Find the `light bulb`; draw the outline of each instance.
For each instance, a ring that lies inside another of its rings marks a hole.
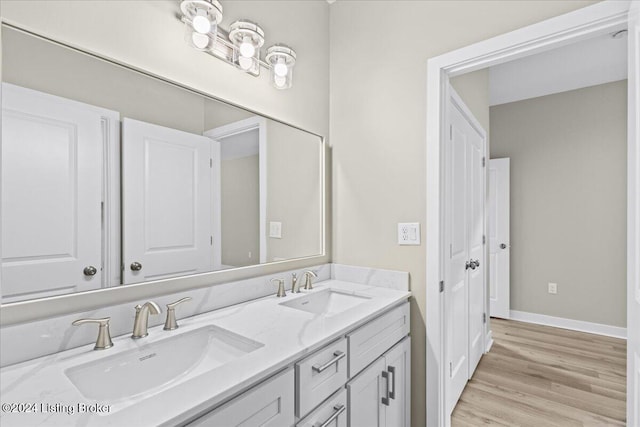
[[[206,34],[210,32],[212,25],[207,15],[206,10],[198,9],[192,21],[192,24],[195,31],[202,34]]]
[[[250,58],[254,56],[256,50],[254,45],[253,45],[251,37],[247,36],[245,36],[242,42],[239,47],[239,51],[241,56],[243,57]]]
[[[194,46],[200,49],[202,49],[206,48],[209,43],[209,38],[206,34],[202,34],[198,32],[194,31],[193,31],[191,36]]]
[[[274,83],[276,87],[281,88],[285,87],[287,81],[285,76],[276,76],[278,75],[274,76]]]
[[[274,72],[276,76],[283,77],[287,75],[288,71],[288,67],[285,62],[284,58],[279,58],[274,66]]]
[[[238,59],[238,63],[241,69],[245,70],[250,70],[253,66],[253,58],[251,57],[240,56]]]

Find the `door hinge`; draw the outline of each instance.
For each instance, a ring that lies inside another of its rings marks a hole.
[[[485,167],[486,165],[486,159],[484,156],[482,159],[482,166]]]
[[[213,164],[213,160],[214,159],[210,158],[210,168],[212,168]]]
[[[482,243],[485,244],[486,244],[486,237],[484,234],[482,238]]]
[[[483,313],[483,324],[486,324],[487,319],[486,318],[486,313]]]
[[[452,140],[452,125],[450,125],[450,135],[449,139]]]
[[[444,292],[444,281],[440,281],[439,286],[439,291],[440,293]]]
[[[450,364],[450,378],[452,375],[452,363],[450,362],[449,366]]]
[[[213,243],[213,236],[210,236],[210,244],[212,247]]]

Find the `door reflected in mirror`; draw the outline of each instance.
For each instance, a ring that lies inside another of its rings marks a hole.
[[[3,303],[19,301],[318,255],[323,253],[323,140],[318,136],[113,63],[3,25],[2,34],[2,270],[0,289]]]

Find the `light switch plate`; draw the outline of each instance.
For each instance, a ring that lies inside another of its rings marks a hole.
[[[270,225],[269,232],[269,237],[272,238],[282,238],[282,223],[280,222],[273,222],[273,221],[268,224]]]
[[[398,223],[398,245],[420,245],[420,223]]]

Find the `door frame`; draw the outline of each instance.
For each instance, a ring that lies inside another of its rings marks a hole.
[[[258,142],[259,146],[258,150],[259,186],[259,245],[260,253],[259,262],[262,264],[267,262],[267,237],[266,239],[267,227],[266,223],[267,215],[267,122],[266,118],[258,116],[253,116],[246,119],[234,122],[205,131],[203,135],[212,139],[217,142],[221,139],[256,129],[258,129]],[[214,253],[218,254],[216,259],[221,260],[221,247],[220,232],[221,230],[220,189],[218,184],[217,199],[218,203],[214,210],[214,231],[217,231],[218,239],[214,238]],[[214,166],[219,174],[221,161],[219,144],[216,144],[217,158],[213,159]]]
[[[445,410],[445,390],[446,360],[444,356],[444,300],[440,289],[444,274],[444,184],[445,170],[444,147],[445,139],[447,88],[450,78],[460,75],[573,43],[600,34],[606,34],[615,26],[627,24],[631,1],[605,1],[587,7],[431,58],[427,65],[427,116],[426,163],[427,185],[426,234],[431,237],[426,242],[426,418],[427,426],[449,427],[451,421]],[[640,278],[640,253],[640,234],[632,228],[640,222],[640,204],[635,195],[640,189],[640,156],[636,155],[640,149],[639,135],[640,119],[634,116],[634,111],[631,107],[628,112],[628,151],[630,155],[627,168],[628,204],[628,222],[627,275],[628,295],[632,295]],[[630,400],[633,393],[627,386]],[[628,419],[632,416],[628,406]]]

